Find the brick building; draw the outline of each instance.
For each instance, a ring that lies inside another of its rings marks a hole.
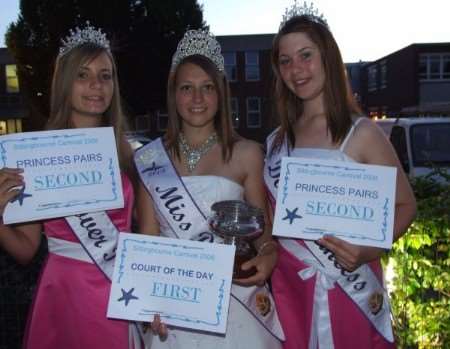
[[[413,44],[363,66],[361,76],[361,94],[363,107],[370,115],[375,116],[385,115],[389,116],[406,115],[450,115],[450,42],[448,43],[433,43]]]

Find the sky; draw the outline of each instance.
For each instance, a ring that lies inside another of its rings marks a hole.
[[[442,42],[450,42],[450,0],[315,0],[314,4],[325,17],[341,50],[345,62],[369,61],[381,58],[413,43]],[[203,5],[205,21],[215,35],[257,34],[262,33],[272,33],[276,32],[285,9],[293,4],[293,0],[197,0]],[[19,12],[19,0],[0,0],[0,47],[4,47],[4,35],[9,23],[16,20]]]

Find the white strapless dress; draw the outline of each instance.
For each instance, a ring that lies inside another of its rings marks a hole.
[[[164,342],[155,336],[150,349],[271,349],[277,349],[282,347],[281,342],[267,331],[245,307],[241,303],[231,296],[230,301],[226,335],[222,335],[206,332],[170,327],[168,337]],[[211,212],[210,206],[217,201],[226,200],[236,200],[243,199],[244,188],[240,185],[226,178],[217,176],[190,176],[181,178],[199,207],[207,217]],[[164,220],[160,219],[161,236],[173,237],[168,227],[164,224]],[[234,285],[231,287],[240,287]]]

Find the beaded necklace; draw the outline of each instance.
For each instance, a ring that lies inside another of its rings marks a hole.
[[[196,147],[193,147],[188,144],[186,139],[183,133],[180,133],[179,138],[179,144],[180,150],[186,159],[186,163],[188,171],[192,173],[201,159],[203,155],[205,155],[217,142],[217,135],[214,131],[202,144]]]

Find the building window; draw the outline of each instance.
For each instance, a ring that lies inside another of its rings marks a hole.
[[[2,120],[0,120],[0,135],[3,135],[7,134],[7,126],[6,121]]]
[[[239,111],[238,98],[234,97],[232,97],[230,101],[231,102],[231,106],[232,122],[234,128],[239,128]]]
[[[443,57],[442,67],[443,79],[450,79],[450,54],[444,54]]]
[[[16,127],[16,123],[15,119],[8,119],[7,121],[7,125],[8,133],[15,133],[17,132]]]
[[[450,53],[442,53],[444,54],[436,53],[427,53],[419,55],[419,80],[450,80]]]
[[[234,52],[224,52],[223,54],[224,60],[224,64],[226,76],[229,82],[237,81],[237,74],[236,57],[236,53]]]
[[[422,80],[427,78],[427,59],[425,56],[421,55],[419,59],[419,79]]]
[[[439,57],[435,56],[430,56],[428,60],[428,78],[431,79],[439,79],[440,77],[440,61]]]
[[[380,89],[386,88],[387,86],[387,64],[386,60],[380,62]]]
[[[248,97],[247,100],[247,127],[250,128],[256,128],[261,127],[261,113],[260,98],[258,97]]]
[[[18,93],[19,91],[19,83],[17,75],[17,70],[16,65],[7,65],[5,66],[6,84],[6,92],[9,93]]]
[[[247,51],[249,52],[245,52],[245,71],[246,81],[259,81],[260,77],[259,64],[259,55],[258,51]]]
[[[372,92],[377,90],[377,66],[375,65],[373,65],[368,67],[368,92]]]
[[[22,132],[23,128],[22,130],[22,119],[16,119],[16,131],[18,132]]]
[[[0,120],[0,135],[3,135],[13,133],[22,132],[22,120],[20,119],[9,119],[5,120]]]
[[[168,114],[164,112],[160,111],[157,111],[157,125],[158,131],[166,131],[168,123]]]

